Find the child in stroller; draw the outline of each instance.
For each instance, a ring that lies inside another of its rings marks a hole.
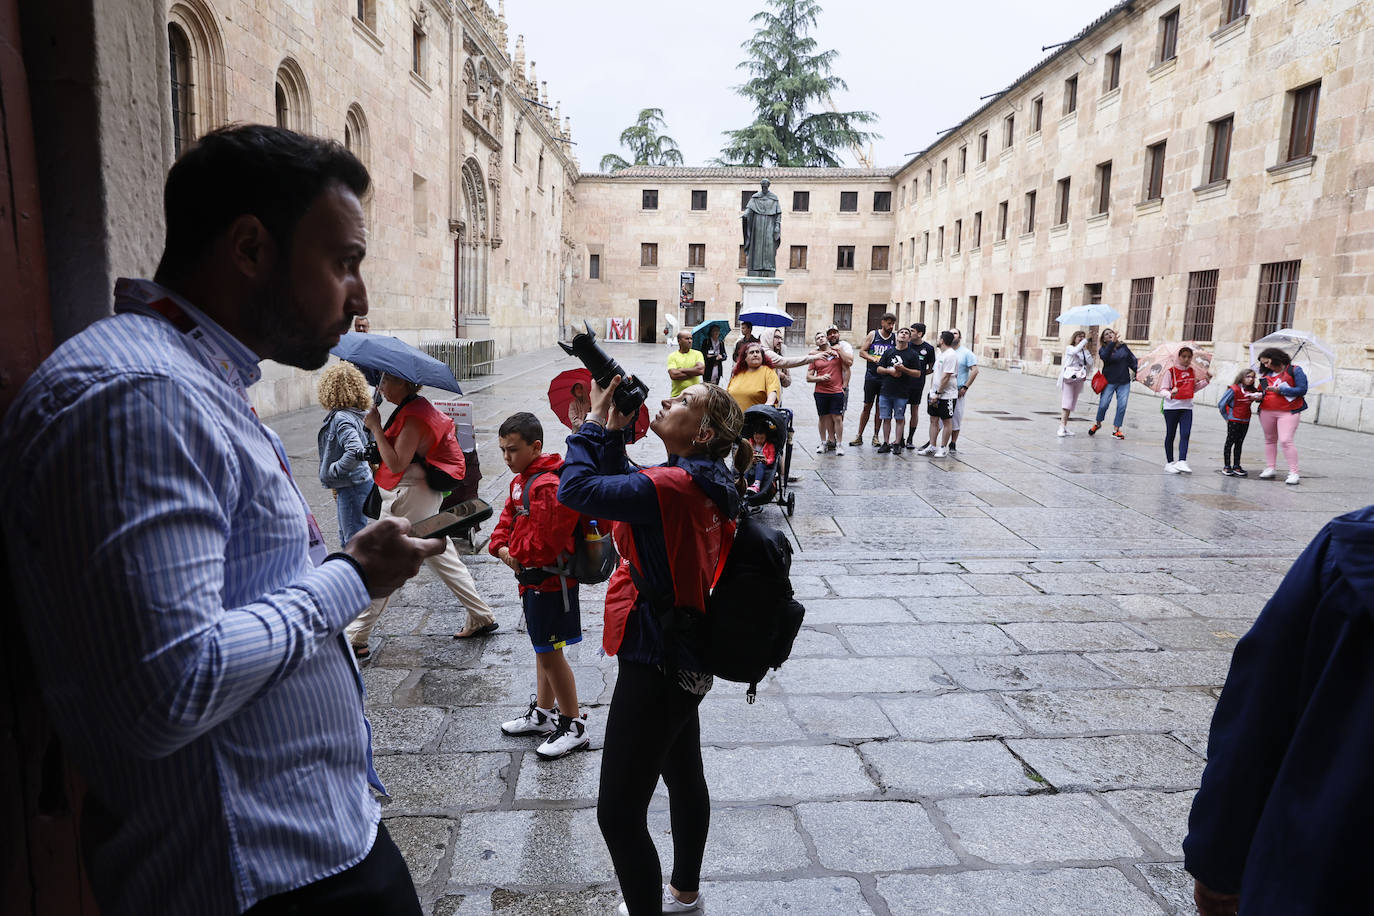
[[[747,490],[748,494],[757,495],[764,493],[771,497],[772,483],[776,475],[776,457],[777,451],[774,445],[767,441],[767,432],[762,429],[756,429],[753,434],[752,443],[754,454],[754,461],[749,470],[752,481]]]
[[[790,465],[791,447],[789,442],[792,418],[791,411],[761,404],[746,409],[741,434],[751,440],[755,453],[755,461],[749,472],[751,483],[745,493],[745,501],[750,510],[756,512],[764,505],[775,499],[791,515],[795,506],[795,494],[789,493],[787,479]]]

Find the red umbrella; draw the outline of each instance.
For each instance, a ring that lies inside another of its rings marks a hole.
[[[563,371],[551,381],[548,390],[548,397],[551,408],[560,421],[571,430],[579,429],[590,407],[590,394],[592,387],[591,373],[585,368],[579,367]],[[644,436],[648,429],[650,420],[647,405],[642,405],[637,416],[630,441],[636,441]]]

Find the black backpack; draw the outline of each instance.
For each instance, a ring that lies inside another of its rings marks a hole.
[[[696,611],[674,607],[670,596],[654,595],[634,565],[629,568],[639,593],[652,602],[667,640],[684,639],[702,652],[714,676],[747,685],[747,703],[755,703],[757,686],[770,669],[777,669],[787,660],[804,618],[805,607],[795,600],[790,580],[791,544],[783,533],[746,515],[740,520],[724,567],[707,601],[704,627]],[[674,655],[667,646],[669,659]]]

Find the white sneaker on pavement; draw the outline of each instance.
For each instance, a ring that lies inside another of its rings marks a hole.
[[[574,751],[588,747],[590,742],[586,724],[586,714],[584,713],[577,719],[559,714],[557,727],[547,739],[536,748],[536,753],[542,758],[551,760],[556,759]]]
[[[538,708],[536,699],[532,698],[527,711],[523,716],[501,723],[501,731],[509,736],[532,735],[549,735],[556,729],[553,711]]]
[[[1296,472],[1290,472],[1285,481],[1286,484],[1291,485],[1297,485],[1300,481],[1300,475]]]
[[[916,454],[924,456],[932,455],[935,450],[935,446],[928,444],[916,450]]]
[[[838,456],[843,456],[845,453],[843,445],[837,445],[833,453]]]
[[[1187,474],[1191,474],[1192,470],[1185,460],[1179,460],[1175,466],[1178,472]]]
[[[1275,467],[1266,467],[1259,475],[1259,479],[1272,479],[1276,476]]]
[[[1180,470],[1175,462],[1165,462],[1165,471],[1171,474],[1176,474],[1180,473]]]
[[[699,891],[695,900],[690,904],[677,900],[665,884],[662,894],[661,912],[666,914],[694,912],[704,913],[704,893]],[[618,916],[628,916],[629,912],[626,904],[622,901],[617,910]]]
[[[931,453],[931,457],[936,458],[946,458],[948,453],[946,448],[937,448]]]
[[[826,443],[822,442],[815,450],[815,454],[823,454],[827,451],[826,447]]]
[[[1064,437],[1070,434],[1069,433],[1066,427],[1061,425],[1058,429],[1056,435],[1059,437]]]

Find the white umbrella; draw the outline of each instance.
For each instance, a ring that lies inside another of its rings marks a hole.
[[[1100,303],[1077,306],[1069,309],[1056,318],[1056,321],[1064,325],[1093,326],[1101,326],[1110,325],[1121,317],[1120,313],[1110,306]]]
[[[1309,387],[1333,381],[1336,364],[1335,353],[1310,332],[1292,329],[1281,329],[1250,343],[1251,364],[1258,367],[1258,354],[1268,348],[1282,349],[1288,355],[1292,363],[1302,368],[1307,378]]]

